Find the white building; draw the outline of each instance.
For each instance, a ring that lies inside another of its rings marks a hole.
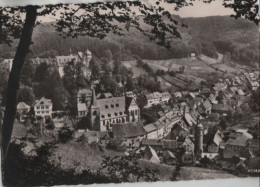
[[[64,75],[64,66],[69,62],[73,60],[75,60],[75,62],[82,62],[85,66],[84,70],[83,71],[85,77],[90,78],[91,74],[91,71],[89,69],[90,61],[92,58],[92,53],[88,50],[83,53],[84,52],[79,52],[76,54],[71,54],[67,56],[57,56],[55,57],[57,62],[58,70],[60,77],[63,77]]]
[[[168,103],[171,97],[170,93],[168,92],[158,93],[160,92],[154,92],[150,94],[148,94],[146,95],[147,103],[146,108],[148,108],[154,105],[157,105],[161,103]]]
[[[53,105],[51,100],[49,99],[47,99],[43,97],[39,100],[36,100],[34,107],[35,115],[37,117],[50,117],[51,119],[52,115],[52,109]]]

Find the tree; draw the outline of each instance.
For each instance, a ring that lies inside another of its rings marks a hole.
[[[170,12],[164,9],[161,5],[162,2],[172,5],[174,10],[178,10],[184,6],[193,5],[185,1],[171,1],[157,0],[154,5],[146,1],[113,2],[86,4],[78,4],[76,8],[66,4],[50,5],[46,5],[42,7],[36,6],[31,6],[11,8],[0,8],[0,43],[5,43],[11,45],[13,39],[20,39],[14,59],[12,68],[9,77],[7,88],[7,103],[3,122],[2,141],[3,149],[2,153],[5,158],[11,137],[16,111],[17,98],[20,82],[21,71],[27,55],[29,51],[29,47],[32,42],[32,35],[37,16],[45,16],[49,14],[55,15],[57,11],[61,10],[56,26],[56,30],[60,32],[63,37],[76,37],[80,35],[101,38],[106,37],[107,33],[111,32],[118,35],[124,35],[123,31],[134,28],[142,33],[150,39],[154,41],[159,45],[170,47],[170,41],[174,38],[180,38],[181,36],[177,29],[178,21],[173,19]],[[223,0],[224,7],[232,8],[235,12],[234,18],[244,17],[254,22],[258,25],[259,21],[258,10],[258,4],[256,0],[252,0],[248,1],[244,0],[231,2],[228,0]],[[20,13],[26,14],[24,23]],[[139,23],[143,21],[145,25]],[[205,2],[211,2],[211,0]],[[138,8],[138,14],[136,11]]]
[[[66,143],[70,141],[73,137],[73,132],[68,126],[64,126],[59,130],[58,135],[59,139],[61,143]]]
[[[35,98],[32,88],[28,87],[23,87],[19,90],[18,97],[18,102],[24,102],[28,105],[32,105]]]
[[[21,77],[21,83],[27,86],[33,87],[32,86],[32,82],[34,74],[34,69],[32,63],[28,60],[26,60],[22,70]]]
[[[34,82],[42,82],[44,81],[47,76],[48,78],[48,67],[47,63],[42,63],[38,66],[37,67],[35,71],[34,78]]]

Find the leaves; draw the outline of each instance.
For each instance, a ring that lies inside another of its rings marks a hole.
[[[144,1],[110,2],[102,2],[83,4],[77,4],[73,6],[68,4],[46,5],[38,8],[38,17],[47,16],[51,15],[56,17],[56,24],[53,25],[63,38],[69,37],[88,36],[102,39],[106,37],[109,32],[121,36],[126,34],[130,29],[134,29],[142,33],[152,41],[156,41],[156,44],[170,48],[170,43],[173,38],[181,38],[181,35],[178,31],[178,25],[187,26],[183,23],[180,23],[172,17],[172,13],[186,6],[192,6],[192,2],[188,2],[185,0],[158,0],[154,2]],[[20,16],[27,10],[23,7],[16,7],[14,8],[0,8],[0,44],[5,43],[11,45],[12,40],[20,37],[21,29],[23,25],[23,20]],[[233,3],[228,0],[223,0],[223,5],[227,8],[232,8],[236,14],[231,16],[237,18],[242,17],[252,21],[258,25],[259,21],[259,17],[258,13],[259,7],[257,0],[235,0]],[[203,3],[209,3],[213,0],[204,0]],[[165,10],[165,6],[173,7],[169,10]],[[39,20],[36,24],[40,24]],[[146,24],[139,24],[142,22]]]

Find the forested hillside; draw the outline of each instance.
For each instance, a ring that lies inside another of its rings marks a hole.
[[[217,57],[217,52],[225,54],[227,58],[235,62],[250,65],[255,65],[259,60],[259,31],[257,26],[253,23],[243,19],[236,20],[233,18],[226,16],[218,16],[198,18],[188,18],[182,19],[179,17],[175,16],[180,23],[185,23],[188,27],[179,28],[182,38],[172,41],[172,47],[169,49],[157,45],[150,41],[141,34],[132,30],[123,37],[109,35],[106,39],[102,40],[87,37],[71,38],[64,39],[58,35],[50,23],[46,23],[43,25],[37,26],[34,31],[33,40],[34,44],[30,47],[32,51],[31,55],[41,57],[70,54],[70,49],[72,52],[81,51],[88,49],[94,53],[98,57],[106,56],[106,51],[110,50],[113,54],[120,53],[126,58],[132,55],[137,55],[145,59],[151,59],[155,60],[160,59],[181,58],[186,57],[191,53],[195,52],[197,55],[202,53],[211,57]],[[17,45],[13,45],[12,47],[0,46],[0,57],[5,58],[13,56]]]

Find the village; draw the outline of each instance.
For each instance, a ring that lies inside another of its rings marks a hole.
[[[239,175],[243,174],[252,175],[256,174],[249,171],[259,171],[260,152],[259,145],[259,116],[252,114],[249,106],[252,102],[252,94],[259,89],[259,71],[253,71],[240,73],[233,77],[220,79],[210,85],[203,85],[199,88],[175,91],[167,90],[149,90],[136,89],[133,85],[139,84],[141,75],[133,78],[130,73],[126,80],[116,81],[119,88],[111,92],[105,87],[100,86],[102,82],[101,77],[107,75],[113,80],[113,72],[108,73],[104,70],[100,71],[100,77],[93,74],[93,57],[89,49],[85,52],[80,52],[66,56],[57,56],[53,58],[40,58],[30,59],[35,66],[43,63],[56,68],[61,78],[65,76],[64,68],[70,61],[81,62],[83,66],[83,75],[90,85],[79,87],[75,93],[76,101],[74,116],[65,111],[53,110],[53,101],[49,98],[43,97],[35,99],[32,106],[23,101],[19,102],[17,106],[17,125],[27,124],[28,132],[31,132],[30,125],[34,121],[38,126],[40,136],[50,133],[56,139],[67,138],[71,141],[83,141],[89,145],[96,144],[105,146],[115,150],[120,150],[124,155],[131,151],[141,154],[143,159],[149,162],[174,166],[190,166],[211,168]],[[139,66],[152,71],[148,64],[139,59]],[[5,62],[10,70],[12,66],[12,59],[6,59]],[[71,137],[64,135],[60,132],[71,132]],[[181,68],[175,74],[180,74],[185,70]],[[132,68],[123,64],[124,69]],[[160,79],[154,81],[161,85]],[[243,112],[237,115],[238,109]],[[194,53],[190,58],[196,58]],[[172,74],[170,70],[166,73]],[[129,79],[134,79],[131,83]]]

